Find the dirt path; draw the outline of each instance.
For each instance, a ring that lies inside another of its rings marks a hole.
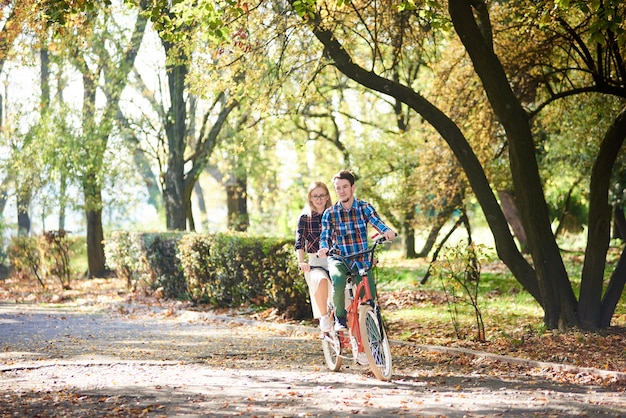
[[[0,304],[0,416],[60,417],[65,416],[157,417],[234,416],[445,416],[449,417],[508,416],[626,416],[626,398],[622,387],[560,384],[553,373],[524,366],[503,365],[489,360],[430,353],[399,345],[393,345],[395,372],[392,382],[379,382],[362,366],[351,366],[336,374],[326,370],[315,329],[231,320],[190,312],[180,315],[118,315],[109,311],[97,313],[63,309],[46,309],[28,305]]]

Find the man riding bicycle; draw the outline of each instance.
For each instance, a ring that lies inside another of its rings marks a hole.
[[[368,249],[368,224],[370,224],[390,242],[397,234],[381,220],[373,206],[369,203],[354,197],[354,193],[356,188],[354,175],[349,170],[342,170],[334,176],[332,180],[338,199],[337,203],[326,210],[322,217],[322,229],[318,253],[319,257],[326,257],[331,248],[338,251],[340,255],[347,256]],[[333,258],[331,253],[328,263],[328,267],[332,282],[332,297],[335,308],[335,330],[339,331],[347,329],[346,323],[345,292],[347,270],[342,262]],[[366,258],[363,256],[356,259],[354,268],[358,269],[370,267]],[[377,297],[372,273],[370,269],[368,276],[372,297]]]

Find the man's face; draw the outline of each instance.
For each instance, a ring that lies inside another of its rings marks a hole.
[[[349,180],[343,179],[338,179],[334,181],[334,188],[339,200],[344,203],[349,201],[353,197],[355,186],[350,184]]]

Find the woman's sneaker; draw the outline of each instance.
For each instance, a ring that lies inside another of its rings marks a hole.
[[[328,332],[332,329],[329,317],[328,315],[324,315],[319,318],[319,327],[322,332]]]

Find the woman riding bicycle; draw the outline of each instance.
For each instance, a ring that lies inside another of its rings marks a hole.
[[[307,204],[299,218],[296,233],[295,248],[299,267],[304,273],[309,290],[313,314],[313,318],[319,318],[321,332],[327,332],[331,329],[331,325],[328,314],[328,298],[330,286],[328,272],[327,259],[318,257],[317,252],[319,248],[319,239],[321,231],[321,218],[325,209],[331,206],[330,194],[327,186],[321,182],[314,182],[309,186],[307,194]],[[308,260],[304,260],[306,252]]]
[[[354,193],[356,188],[354,175],[349,170],[342,170],[333,177],[332,181],[339,201],[325,211],[321,220],[322,230],[320,238],[318,255],[322,258],[326,257],[331,248],[336,249],[343,257],[366,250],[368,246],[368,224],[370,224],[390,242],[397,234],[381,220],[373,206],[369,203],[354,197]],[[332,258],[332,253],[328,260],[328,267],[332,282],[332,298],[336,313],[335,320],[335,331],[346,330],[346,312],[345,305],[346,267],[341,261]],[[368,275],[372,297],[376,298],[376,290],[371,270]],[[355,268],[359,269],[365,267],[369,261],[363,257],[355,260]]]

